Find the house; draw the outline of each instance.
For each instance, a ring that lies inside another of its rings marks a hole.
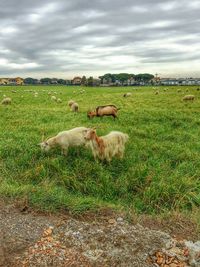
[[[175,78],[163,78],[161,79],[160,80],[160,84],[163,85],[179,85],[179,80]]]
[[[163,85],[200,85],[200,78],[176,78],[178,79],[174,78],[163,78],[160,80],[160,84]]]
[[[135,81],[134,77],[130,77],[127,81],[127,85],[131,86],[135,84]]]
[[[0,78],[0,85],[22,85],[24,84],[24,80],[22,78],[18,77],[16,78]]]
[[[75,85],[81,85],[82,79],[83,78],[76,76],[78,77],[74,77],[72,81],[72,84]]]
[[[0,78],[0,85],[5,85],[9,83],[9,79],[5,78]]]

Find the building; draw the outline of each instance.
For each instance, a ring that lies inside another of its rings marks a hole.
[[[16,78],[0,78],[0,85],[22,85],[24,84],[24,80],[22,78],[18,77]]]
[[[176,78],[178,79],[174,78],[163,78],[160,80],[160,84],[163,85],[200,85],[200,78]]]
[[[81,85],[82,79],[83,78],[76,76],[78,77],[74,77],[72,81],[72,84],[75,85]]]

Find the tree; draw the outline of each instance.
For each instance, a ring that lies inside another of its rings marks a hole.
[[[81,85],[85,85],[83,86],[87,85],[87,80],[86,76],[83,76],[81,80]]]
[[[89,86],[93,86],[93,80],[94,80],[92,76],[88,78],[87,81],[87,85]]]
[[[141,81],[148,82],[155,77],[154,76],[154,75],[146,73],[142,74],[139,74],[135,76],[136,81],[140,81],[139,82]]]
[[[38,80],[30,77],[26,78],[24,80],[25,85],[26,84],[37,84],[40,82]]]
[[[66,85],[66,80],[62,79],[58,79],[57,82],[59,84]]]
[[[43,84],[50,84],[51,83],[51,79],[49,78],[44,78],[40,79],[40,82]]]

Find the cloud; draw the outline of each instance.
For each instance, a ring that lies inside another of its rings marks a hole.
[[[0,76],[29,76],[38,77],[47,76],[68,78],[77,75],[90,75],[97,76],[107,72],[141,72],[160,73],[164,76],[177,76],[181,75],[192,76],[200,76],[200,55],[198,48],[200,43],[199,22],[199,1],[175,0],[171,1],[155,0],[143,0],[139,2],[135,0],[95,0],[91,1],[83,0],[53,0],[33,1],[19,0],[17,6],[14,0],[1,0],[0,5]]]

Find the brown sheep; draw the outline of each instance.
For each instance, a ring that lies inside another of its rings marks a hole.
[[[93,118],[95,116],[99,117],[108,116],[112,116],[114,119],[117,118],[117,113],[119,109],[120,108],[118,108],[114,105],[108,105],[104,106],[98,106],[95,111],[89,111],[87,114],[88,118]]]

